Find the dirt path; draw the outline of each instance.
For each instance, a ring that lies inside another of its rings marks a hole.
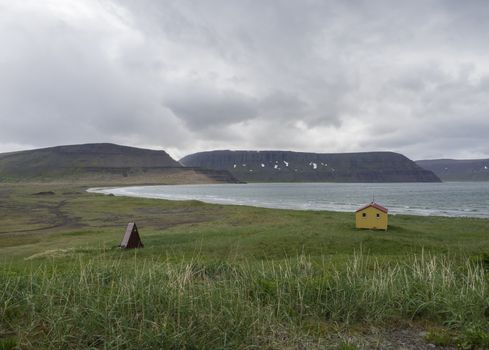
[[[47,209],[51,215],[53,215],[56,221],[56,223],[44,227],[31,229],[11,230],[4,231],[0,231],[0,235],[14,234],[31,233],[36,233],[50,230],[62,227],[79,227],[83,226],[83,225],[63,212],[62,209],[66,204],[68,200],[62,200],[53,206],[44,204],[36,204],[36,209]],[[27,209],[19,206],[19,210],[25,210]]]

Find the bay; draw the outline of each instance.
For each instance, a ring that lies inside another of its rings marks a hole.
[[[138,186],[111,188],[92,188],[87,191],[121,196],[126,196],[175,200],[198,200],[209,203],[256,206],[257,207],[305,210],[325,210],[330,211],[353,212],[359,207],[372,201],[374,196],[376,202],[388,208],[391,214],[403,214],[489,218],[489,182],[445,182],[443,183],[264,183],[230,184],[180,185],[146,186]]]

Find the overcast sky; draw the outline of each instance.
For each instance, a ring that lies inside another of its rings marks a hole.
[[[489,0],[352,1],[174,0],[0,0],[0,152],[65,144],[108,142],[167,150],[175,159],[192,152],[216,149],[275,149],[320,152],[341,152],[386,150],[400,152],[413,159],[449,157],[454,158],[489,158]]]

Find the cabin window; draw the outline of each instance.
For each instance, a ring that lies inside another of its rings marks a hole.
[[[376,215],[376,218],[380,218],[380,214],[378,212]]]
[[[366,213],[362,213],[362,217],[366,218],[365,217],[368,215]]]

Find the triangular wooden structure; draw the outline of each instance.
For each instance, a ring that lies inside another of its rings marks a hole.
[[[122,241],[120,245],[121,248],[127,249],[136,248],[140,248],[144,247],[144,246],[140,238],[136,224],[133,222],[128,224],[127,228]]]

